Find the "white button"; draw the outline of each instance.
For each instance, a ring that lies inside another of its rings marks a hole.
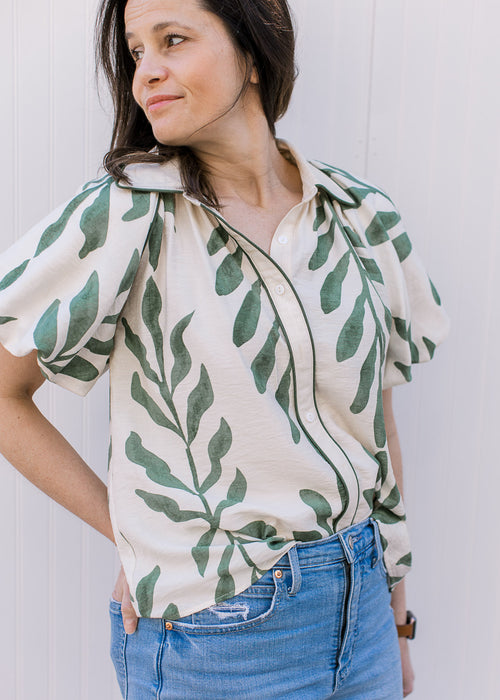
[[[280,295],[284,294],[285,290],[284,286],[280,284],[275,287],[275,290],[278,295]]]
[[[306,415],[306,420],[311,423],[312,422],[315,420],[315,417],[313,412],[308,412]]]
[[[288,237],[285,235],[280,235],[278,239],[278,242],[283,245],[286,245],[288,242]]]

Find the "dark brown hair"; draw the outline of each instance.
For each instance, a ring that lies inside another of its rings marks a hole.
[[[177,147],[160,144],[155,138],[151,126],[142,110],[132,96],[132,84],[135,67],[125,39],[124,13],[127,0],[102,0],[98,13],[96,28],[96,52],[97,66],[103,71],[110,89],[114,106],[114,123],[110,150],[104,158],[104,167],[115,179],[127,181],[123,169],[130,163],[146,162],[163,163],[179,155],[182,183],[187,193],[193,195],[209,206],[218,207],[217,198],[199,161],[189,147]],[[275,136],[275,122],[286,112],[292,92],[296,73],[294,59],[295,37],[287,0],[198,0],[200,7],[218,16],[224,23],[237,49],[245,59],[248,67],[255,66],[259,80],[258,85],[262,106],[271,132]],[[249,71],[247,71],[247,80],[242,87],[241,95],[248,85]],[[155,147],[155,153],[148,152]]]

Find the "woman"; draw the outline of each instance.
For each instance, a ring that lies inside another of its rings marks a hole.
[[[123,566],[110,603],[113,659],[123,696],[129,698],[399,698],[413,687],[406,638],[398,643],[396,627],[407,621],[403,582],[411,561],[401,498],[401,462],[391,405],[391,387],[411,378],[411,363],[430,359],[447,326],[436,292],[415,255],[393,204],[381,191],[335,168],[306,162],[291,146],[275,139],[275,122],[286,111],[294,81],[294,38],[286,0],[102,0],[98,26],[99,56],[111,86],[115,107],[114,143],[104,162],[110,175],[92,182],[14,246],[2,258],[0,306],[2,452],[30,480],[117,544]],[[111,446],[109,492],[96,476],[33,405],[32,395],[46,378],[82,395],[110,367]]]

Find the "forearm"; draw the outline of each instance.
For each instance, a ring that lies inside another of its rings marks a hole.
[[[114,542],[109,512],[106,486],[88,466],[73,448],[45,417],[39,411],[29,396],[0,397],[0,451],[24,476],[53,499]]]
[[[402,456],[400,444],[392,406],[392,391],[388,390],[384,392],[384,414],[387,436],[388,448],[394,474],[401,496],[403,496],[403,469]],[[392,592],[391,603],[395,616],[396,624],[406,624],[406,606],[405,583],[403,579]]]

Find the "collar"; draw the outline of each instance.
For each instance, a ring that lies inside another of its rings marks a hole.
[[[186,199],[199,206],[200,202],[196,199],[184,193],[180,175],[179,163],[178,158],[174,158],[166,163],[138,163],[127,166],[124,171],[130,180],[130,184],[122,182],[118,183],[119,188],[143,191],[182,193]],[[309,201],[315,197],[319,189],[326,190],[334,199],[351,206],[358,206],[352,198],[339,184],[328,175],[326,171],[331,170],[327,165],[318,161],[308,161],[292,146],[284,140],[280,139],[276,142],[283,155],[296,164],[302,179],[303,191],[302,202]]]

